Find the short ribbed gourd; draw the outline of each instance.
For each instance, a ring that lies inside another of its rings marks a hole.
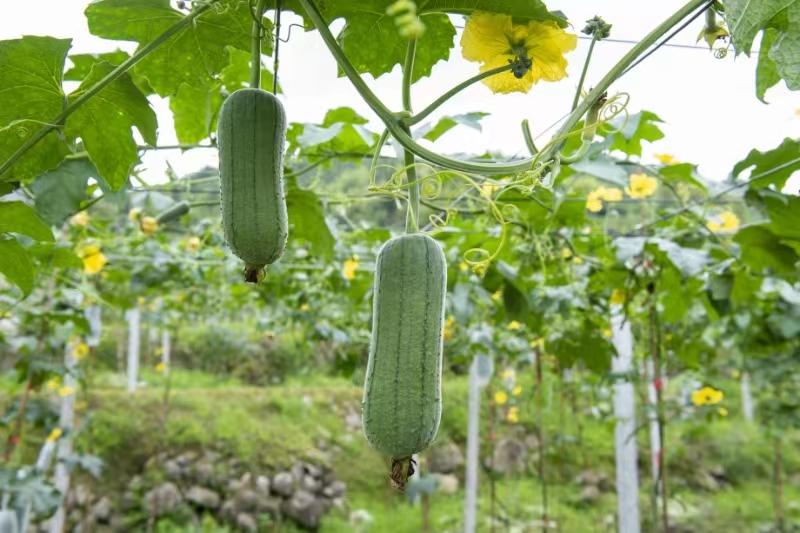
[[[385,243],[377,257],[374,290],[372,331],[363,400],[363,428],[367,439],[375,449],[396,459],[408,458],[429,446],[437,432],[441,415],[441,385],[443,329],[446,289],[446,262],[442,249],[435,240],[425,234],[409,234],[394,238]]]
[[[245,276],[252,282],[263,267],[276,261],[283,254],[288,234],[288,222],[282,172],[286,125],[285,113],[282,104],[273,94],[259,89],[247,88],[235,91],[223,103],[218,122],[218,138],[222,217],[225,238],[233,253],[246,263]]]
[[[176,203],[156,216],[156,220],[159,224],[171,222],[189,213],[190,209],[189,203],[185,201],[181,201]]]

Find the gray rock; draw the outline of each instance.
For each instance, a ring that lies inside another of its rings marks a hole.
[[[245,513],[239,513],[236,517],[235,521],[237,528],[243,531],[256,533],[258,530],[258,524],[256,520],[252,515]]]
[[[327,497],[332,499],[337,498],[343,496],[346,490],[346,485],[343,481],[335,480],[323,489],[323,495]]]
[[[454,443],[449,442],[443,445],[437,446],[431,449],[426,458],[428,469],[433,473],[438,473],[449,474],[461,468],[464,464],[464,458],[460,447]]]
[[[291,496],[294,490],[294,479],[291,473],[287,472],[280,472],[272,479],[271,486],[272,492],[281,496],[286,497]]]
[[[263,475],[256,476],[255,485],[257,490],[262,493],[267,494],[270,492],[270,481],[268,477]]]
[[[193,478],[195,482],[201,485],[216,485],[214,467],[212,463],[205,459],[195,463],[193,474]]]
[[[454,494],[458,491],[459,485],[459,481],[458,477],[452,474],[434,474],[437,484],[437,490],[443,494],[450,495]]]
[[[579,500],[581,504],[588,505],[594,504],[601,497],[601,492],[599,488],[595,485],[587,485],[582,488],[579,496]]]
[[[180,480],[183,473],[183,469],[177,461],[173,460],[169,460],[164,463],[164,470],[168,478],[174,480]]]
[[[311,529],[317,529],[325,510],[323,503],[316,498],[313,494],[303,490],[297,490],[289,500],[284,501],[281,509],[285,515],[291,518],[304,527]]]
[[[102,523],[108,523],[110,520],[112,512],[112,504],[110,498],[105,496],[93,504],[91,511],[91,514],[95,521]]]
[[[210,489],[196,485],[193,486],[187,491],[186,496],[187,501],[195,505],[195,506],[207,509],[215,509],[219,507],[220,503],[220,497],[218,493]]]
[[[323,487],[321,480],[310,475],[306,473],[303,477],[300,483],[300,488],[309,492],[313,493],[317,493],[321,491]]]
[[[240,489],[236,494],[234,498],[236,510],[242,512],[251,512],[257,509],[258,502],[260,498],[259,494],[253,490],[245,487]]]
[[[486,464],[496,472],[501,474],[515,472],[525,472],[526,466],[527,448],[523,442],[514,438],[503,438],[497,444],[491,461]]]
[[[273,516],[278,516],[281,510],[282,498],[274,497],[264,496],[266,497],[260,497],[257,503],[257,509],[258,514],[269,514]]]
[[[537,435],[532,433],[528,435],[524,438],[524,443],[529,450],[534,450],[539,448],[539,439]]]
[[[232,499],[226,499],[223,503],[220,509],[220,514],[222,518],[228,521],[235,521],[236,515],[237,514],[236,509],[237,506],[235,501]]]
[[[150,516],[162,516],[171,512],[177,508],[182,503],[182,497],[177,487],[172,482],[166,482],[147,492],[144,498],[145,506]]]

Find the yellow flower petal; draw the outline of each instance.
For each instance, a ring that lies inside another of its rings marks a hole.
[[[567,64],[564,54],[575,49],[577,45],[577,36],[567,33],[554,22],[550,21],[543,22],[531,21],[528,25],[528,34],[525,43],[527,49],[528,57],[532,59],[533,63],[531,71],[535,83],[541,79],[548,81],[558,81],[567,76],[566,68]]]
[[[89,353],[89,346],[85,343],[81,342],[76,345],[74,351],[74,355],[77,360],[80,360],[86,357]]]
[[[66,397],[72,395],[75,391],[73,387],[69,386],[63,386],[59,388],[57,392],[60,397]]]
[[[501,379],[507,380],[511,380],[515,379],[516,375],[514,369],[508,368],[503,371],[501,375]]]
[[[587,198],[586,204],[585,206],[587,210],[594,213],[599,212],[603,209],[603,205],[602,201],[598,198],[594,197],[589,197],[591,198]]]
[[[512,18],[508,15],[478,11],[473,13],[468,19],[461,39],[462,55],[466,60],[480,62],[487,62],[500,55],[508,55],[513,57],[511,47],[509,43],[509,37],[512,33]]]
[[[622,289],[614,288],[609,300],[611,305],[623,305],[626,300],[625,293]]]
[[[516,320],[512,320],[512,321],[508,323],[507,328],[510,331],[514,331],[518,330],[522,328],[522,324]]]
[[[63,432],[61,428],[56,427],[52,430],[51,431],[47,438],[47,442],[54,442],[56,441],[62,436]]]
[[[519,384],[512,389],[512,395],[516,397],[520,396],[522,392],[522,388]]]
[[[666,153],[658,153],[653,156],[661,163],[665,165],[669,165],[673,164],[677,162],[676,158],[672,154]]]
[[[506,404],[508,400],[508,396],[506,392],[502,391],[498,391],[494,393],[493,399],[495,404],[498,405],[502,405]]]
[[[146,216],[141,218],[140,223],[140,228],[143,233],[148,236],[154,234],[158,229],[159,223],[154,217]]]
[[[347,280],[351,280],[355,278],[355,275],[359,265],[359,260],[355,257],[353,257],[344,261],[342,268],[342,276]]]
[[[186,249],[192,252],[197,252],[200,248],[202,243],[199,237],[193,236],[186,240],[185,245]]]
[[[166,370],[166,364],[162,361],[155,365],[154,370],[158,373],[164,373]]]
[[[631,198],[638,199],[649,197],[654,194],[658,186],[658,182],[656,178],[651,177],[645,174],[632,174],[629,178],[629,184],[625,191]]]

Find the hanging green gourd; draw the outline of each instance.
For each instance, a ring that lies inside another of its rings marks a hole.
[[[285,249],[288,233],[288,223],[283,178],[283,156],[286,131],[286,119],[283,106],[275,95],[260,89],[260,42],[263,35],[260,20],[263,15],[264,1],[259,1],[254,28],[251,88],[237,90],[225,100],[219,115],[217,137],[221,190],[221,207],[224,235],[227,243],[235,255],[245,262],[244,276],[247,282],[257,282],[264,267],[278,260]]]

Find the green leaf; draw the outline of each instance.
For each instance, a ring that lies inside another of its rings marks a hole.
[[[791,90],[800,90],[800,56],[800,30],[795,28],[791,33],[787,32],[779,36],[769,50],[769,57],[774,63],[777,73],[785,80],[787,87]],[[795,23],[800,26],[800,19]]]
[[[629,181],[628,174],[624,167],[616,164],[616,160],[604,154],[591,159],[585,158],[569,165],[572,170],[593,176],[621,187],[627,186]]]
[[[47,170],[57,167],[69,153],[68,147],[55,132],[51,132],[29,150],[9,169],[0,178],[4,181],[11,181],[28,182]],[[36,132],[43,125],[37,120],[20,120],[5,128],[0,129],[0,162],[4,162]]]
[[[195,86],[183,83],[175,94],[170,99],[169,105],[173,115],[174,125],[178,141],[183,144],[194,144],[206,139],[213,130],[222,101],[222,97],[219,91],[219,86]]]
[[[92,162],[103,179],[116,191],[124,186],[138,158],[137,144],[133,138],[131,128],[135,126],[148,144],[155,145],[157,123],[156,116],[145,97],[133,83],[129,76],[125,74],[107,86],[77,109],[67,120],[65,131],[68,136],[81,138]],[[89,75],[81,84],[77,90],[69,95],[69,100],[73,101],[113,70],[112,64],[103,62],[94,65]]]
[[[760,190],[760,197],[769,216],[770,220],[769,229],[778,236],[800,241],[800,197],[782,194],[769,190]]]
[[[4,162],[45,123],[49,123],[61,113],[64,105],[64,99],[61,85],[63,68],[67,52],[71,45],[71,39],[27,36],[20,39],[0,41],[0,92],[4,104],[0,106],[0,162]],[[67,149],[55,132],[50,132],[35,148],[30,151],[3,175],[2,180],[27,181],[44,171],[57,166],[66,154]]]
[[[741,245],[741,260],[756,271],[771,270],[778,273],[791,273],[796,271],[795,265],[799,259],[797,254],[792,248],[780,242],[780,238],[771,231],[767,225],[755,225],[742,228],[734,237],[734,241]]]
[[[442,117],[434,126],[428,125],[422,127],[415,133],[415,137],[435,141],[448,131],[457,126],[462,125],[478,131],[482,131],[480,120],[490,114],[483,112],[471,112],[469,113]]]
[[[737,177],[746,170],[752,168],[750,176],[756,176],[767,172],[771,173],[762,179],[757,179],[748,186],[753,189],[774,185],[777,189],[782,189],[790,176],[800,168],[800,141],[787,137],[778,147],[769,151],[763,152],[753,149],[746,158],[735,165],[732,172],[733,177]],[[786,167],[774,172],[770,172],[774,169],[782,166]]]
[[[35,196],[36,208],[40,215],[52,225],[60,225],[70,216],[79,210],[83,202],[88,199],[86,187],[89,177],[97,177],[97,172],[93,165],[87,159],[67,160],[57,168],[41,176],[31,185],[31,189]]]
[[[13,201],[11,202],[0,202],[0,233],[16,233],[26,235],[36,240],[45,241],[54,241],[54,237],[50,228],[40,217],[34,209],[20,201]]]
[[[34,278],[34,266],[26,250],[13,238],[0,238],[0,271],[8,280],[19,288],[26,297],[33,288]]]
[[[706,186],[696,178],[696,170],[697,166],[689,163],[680,163],[662,167],[658,172],[665,181],[672,185],[682,182],[693,186],[703,191],[707,190]]]
[[[120,65],[130,57],[128,53],[122,50],[116,50],[111,52],[95,54],[77,54],[71,55],[67,58],[73,63],[73,67],[66,71],[64,75],[64,80],[77,81],[83,81],[89,74],[94,65],[101,62],[107,62],[115,66]],[[144,95],[151,95],[154,91],[145,78],[135,72],[133,68],[126,72],[130,75],[134,83],[141,91]]]
[[[408,41],[400,36],[393,17],[386,16],[385,11],[363,12],[346,17],[347,23],[337,38],[351,62],[359,72],[372,74],[376,78],[391,71],[395,65],[402,65],[405,57]],[[416,81],[422,77],[430,75],[434,64],[441,60],[447,60],[456,32],[448,17],[442,14],[430,14],[420,17],[426,28],[417,45],[412,80]],[[340,77],[344,73],[340,70]]]
[[[600,134],[612,139],[610,150],[619,150],[629,155],[642,156],[642,141],[654,142],[664,137],[663,133],[656,124],[664,122],[656,114],[649,111],[643,111],[629,116],[623,116],[613,120],[609,123],[603,124],[599,129]]]
[[[65,268],[82,269],[83,265],[82,260],[70,248],[52,243],[36,243],[28,249],[29,253],[37,259],[41,263],[56,268]]]
[[[229,57],[225,47],[230,45],[245,51],[250,50],[250,35],[253,21],[246,0],[222,0],[196,19],[192,24],[171,37],[163,44],[134,67],[135,72],[144,77],[160,96],[169,96],[175,94],[183,83],[195,86],[208,85],[228,63]],[[185,14],[170,7],[170,0],[100,0],[89,5],[85,11],[91,33],[107,39],[135,41],[143,45],[149,43],[180,20]],[[261,47],[265,54],[271,53],[271,31],[267,31]],[[263,22],[267,30],[271,30],[271,24],[267,18]]]
[[[778,13],[799,0],[725,0],[725,16],[734,46],[737,54],[744,53],[749,56],[751,51],[753,41],[757,33]]]
[[[308,242],[311,248],[312,253],[324,258],[331,258],[334,254],[335,240],[326,222],[322,203],[317,195],[313,191],[300,188],[294,178],[287,178],[286,183],[286,198],[290,229],[289,234],[292,241],[299,240]]]
[[[779,30],[772,28],[766,28],[763,33],[761,42],[759,49],[758,61],[756,69],[756,94],[759,100],[766,104],[765,95],[767,90],[777,84],[781,78],[775,62],[770,56],[769,52],[775,40],[779,34]]]
[[[57,39],[50,37],[27,36],[20,39],[0,41],[0,92],[3,96],[4,105],[0,107],[0,126],[5,127],[15,120],[30,119],[45,121],[53,119],[63,110],[63,93],[61,87],[62,73],[67,52],[71,45],[71,39]]]

